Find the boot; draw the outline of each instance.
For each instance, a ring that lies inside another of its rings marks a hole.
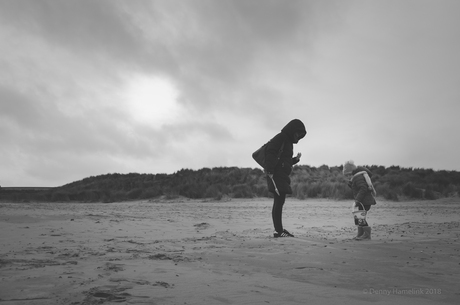
[[[363,227],[361,226],[357,226],[357,235],[352,239],[357,239],[357,238],[362,236],[364,233]]]
[[[367,226],[363,227],[361,228],[363,228],[363,232],[364,232],[361,236],[356,238],[356,240],[371,240],[371,227]]]

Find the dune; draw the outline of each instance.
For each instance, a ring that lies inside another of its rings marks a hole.
[[[460,255],[458,246],[460,229],[458,218],[460,207],[459,197],[432,201],[393,202],[380,200],[370,211],[368,220],[373,229],[371,241],[354,241],[355,230],[349,201],[287,199],[283,218],[284,226],[295,234],[296,238],[272,238],[271,199],[263,198],[208,201],[180,199],[167,201],[158,200],[112,203],[0,203],[0,304],[13,304],[243,304],[457,304],[460,297],[458,286]]]

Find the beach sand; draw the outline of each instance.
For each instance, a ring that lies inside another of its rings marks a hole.
[[[110,203],[0,203],[0,304],[231,304],[457,304],[460,297],[459,197],[432,201],[391,202],[382,200],[370,210],[368,221],[372,229],[372,241],[355,241],[356,230],[351,214],[351,201],[309,200],[287,199],[284,209],[283,221],[286,229],[296,234],[295,238],[272,238],[271,199],[264,198],[208,201],[181,199]]]

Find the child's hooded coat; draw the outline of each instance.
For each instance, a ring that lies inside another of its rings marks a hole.
[[[375,192],[369,185],[363,173],[366,172],[371,179],[372,175],[371,171],[365,167],[358,166],[352,173],[353,175],[349,183],[350,188],[351,187],[355,201],[360,202],[366,206],[375,205],[376,203],[375,199],[372,193]]]

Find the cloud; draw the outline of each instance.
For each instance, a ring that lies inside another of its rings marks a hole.
[[[78,52],[102,52],[107,55],[117,56],[123,58],[133,58],[142,48],[142,42],[135,33],[135,29],[129,21],[129,16],[117,7],[117,1],[90,1],[86,0],[78,1],[59,1],[47,0],[39,1],[2,1],[2,18],[6,24],[20,29],[29,35],[38,36],[49,44],[58,46]]]
[[[442,151],[456,151],[460,144],[452,131],[457,130],[459,62],[460,43],[455,38],[458,23],[456,2],[444,1],[440,4],[427,1],[408,2],[328,1],[107,1],[0,1],[0,134],[3,172],[0,179],[12,185],[58,185],[88,176],[113,172],[173,172],[180,169],[219,166],[255,166],[250,157],[251,152],[272,137],[292,118],[303,119],[309,134],[294,148],[303,153],[306,165],[338,164],[348,159],[370,164],[422,166],[426,164],[445,167],[452,162]],[[423,151],[423,158],[414,156]]]
[[[0,115],[5,128],[7,128],[6,120],[15,125],[25,127],[32,129],[38,125],[39,125],[43,115],[43,111],[39,107],[41,106],[35,104],[26,96],[16,91],[4,86],[0,86],[0,100],[4,101],[0,105]]]

